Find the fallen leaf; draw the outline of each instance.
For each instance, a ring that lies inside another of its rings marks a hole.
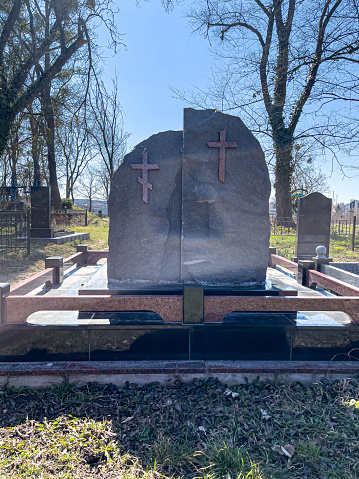
[[[285,446],[281,446],[277,445],[273,447],[272,448],[273,451],[277,452],[282,455],[284,455],[289,458],[292,458],[294,454],[295,450],[294,446],[290,444],[286,444]]]
[[[229,396],[231,396],[233,398],[239,397],[240,395],[240,394],[233,391],[228,388],[224,391],[224,395]]]
[[[174,407],[178,412],[182,412],[182,408],[180,404],[176,402],[174,405]]]
[[[134,416],[130,416],[132,417],[128,417],[122,421],[120,422],[123,424],[128,422],[134,419]]]
[[[172,401],[170,397],[166,397],[162,399],[162,402],[163,406],[166,406],[164,407],[172,405]]]
[[[267,420],[271,418],[271,414],[270,416],[267,411],[263,409],[260,409],[262,415],[262,419]]]

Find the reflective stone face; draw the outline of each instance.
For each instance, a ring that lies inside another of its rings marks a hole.
[[[126,157],[113,178],[109,203],[110,221],[108,271],[108,288],[136,285],[148,286],[166,284],[211,284],[215,285],[257,283],[264,283],[268,259],[269,237],[269,221],[268,206],[270,187],[269,177],[262,150],[258,142],[240,119],[214,110],[204,110],[184,109],[184,131],[159,133],[142,142]]]

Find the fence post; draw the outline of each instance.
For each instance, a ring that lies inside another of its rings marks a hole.
[[[10,292],[10,284],[8,283],[0,283],[0,324],[4,324],[5,322],[5,300],[6,296],[8,296]]]
[[[354,251],[355,245],[355,238],[356,222],[356,216],[354,216],[353,219],[353,223],[352,240],[352,251]]]
[[[314,261],[306,260],[298,260],[298,269],[297,282],[302,285],[304,286],[308,286],[308,271],[311,270],[315,269],[315,265]]]
[[[85,218],[85,226],[88,226],[88,211],[86,207]]]
[[[31,242],[30,239],[30,210],[28,210],[27,213],[26,227],[27,243],[27,255],[30,255]]]
[[[82,252],[83,254],[83,261],[82,265],[85,266],[87,265],[88,257],[88,245],[86,244],[81,244],[77,245],[77,252]]]
[[[63,281],[63,257],[48,257],[46,258],[45,259],[45,269],[49,268],[53,268],[52,281],[52,286],[57,285],[62,283]]]

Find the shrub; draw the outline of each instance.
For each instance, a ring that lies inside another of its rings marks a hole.
[[[72,209],[73,205],[73,203],[71,199],[70,198],[66,198],[61,200],[62,205],[62,209],[66,208],[68,209]]]

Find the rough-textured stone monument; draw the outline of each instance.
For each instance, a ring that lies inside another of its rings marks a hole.
[[[316,247],[320,245],[324,245],[329,256],[330,231],[331,219],[332,199],[325,197],[322,193],[315,192],[298,199],[297,223],[296,246],[294,260],[312,260],[316,255]]]
[[[268,260],[269,236],[270,229],[268,207],[270,191],[270,181],[262,150],[259,143],[238,117],[229,116],[214,110],[199,111],[192,109],[184,109],[184,130],[163,132],[152,136],[138,145],[125,158],[112,180],[109,207],[110,220],[108,274],[109,287],[148,286],[172,284],[194,284],[235,285],[264,282]]]

